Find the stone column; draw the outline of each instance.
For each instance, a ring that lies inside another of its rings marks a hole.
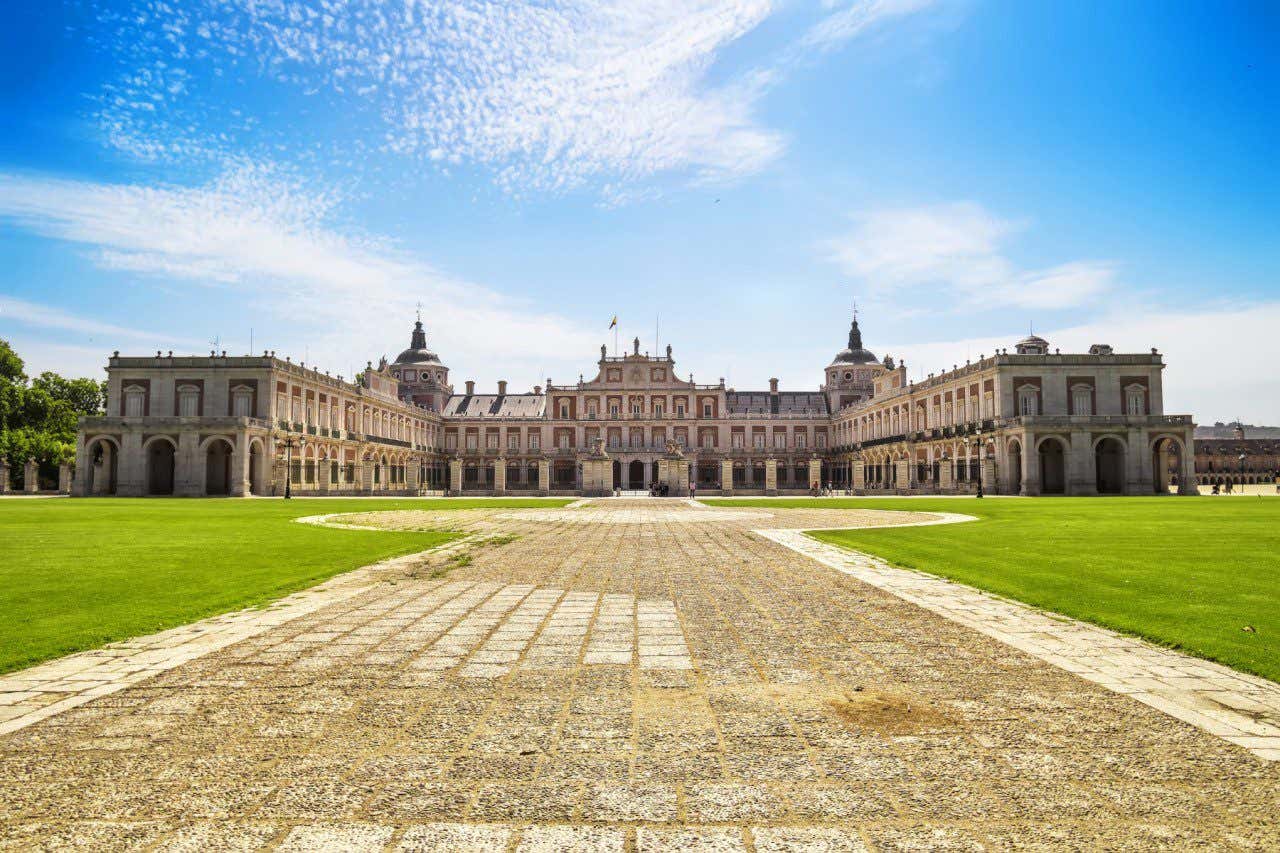
[[[372,494],[375,488],[374,479],[374,474],[375,468],[379,463],[372,461],[364,460],[359,466],[360,489],[363,494]],[[385,472],[380,472],[380,477],[385,476]],[[379,482],[378,486],[383,485]]]
[[[540,495],[545,495],[549,493],[550,489],[550,462],[548,458],[544,457],[540,457],[537,461],[537,490]]]
[[[900,459],[893,462],[894,468],[894,488],[905,491],[910,489],[910,472],[911,460],[905,459]]]
[[[954,488],[954,468],[955,460],[947,458],[938,459],[939,469],[939,476],[937,486],[938,490],[942,492],[951,492]]]
[[[506,494],[506,461],[505,457],[500,455],[494,462],[494,496],[500,496]]]
[[[1067,454],[1065,494],[1069,495],[1092,496],[1097,494],[1097,467],[1091,441],[1092,436],[1088,432],[1081,430],[1074,430],[1070,435],[1070,444]]]
[[[74,474],[71,484],[71,495],[79,497],[85,496],[89,475],[89,470],[92,462],[87,451],[83,432],[77,432],[75,448],[75,463]],[[3,493],[4,487],[3,477],[0,477],[0,493]]]
[[[731,458],[724,458],[721,463],[721,490],[723,495],[731,495],[733,492],[733,462]]]
[[[1022,456],[1023,470],[1021,494],[1025,496],[1039,496],[1041,484],[1040,477],[1040,463],[1036,437],[1027,434],[1024,441]]]
[[[201,496],[203,489],[203,471],[199,463],[198,434],[192,430],[184,430],[179,433],[174,462],[174,496]]]
[[[0,458],[0,494],[9,494],[11,491],[11,484],[9,466],[6,459]]]
[[[456,457],[449,460],[449,488],[453,494],[460,494],[462,490],[463,480],[462,458]]]
[[[412,458],[406,465],[406,488],[413,494],[417,494],[421,488],[420,477],[419,478],[421,462]]]
[[[1144,431],[1132,427],[1127,433],[1126,474],[1126,495],[1147,495],[1155,493],[1151,475],[1151,453],[1146,443]]]
[[[860,459],[855,459],[852,463],[852,489],[857,493],[864,492],[866,487],[866,466],[864,461]]]
[[[117,464],[117,494],[123,496],[137,497],[145,494],[145,485],[143,481],[145,466],[143,460],[142,437],[140,432],[128,431],[122,435],[122,448]]]
[[[815,455],[809,461],[808,466],[809,472],[808,476],[810,489],[820,489],[822,485],[821,459]]]
[[[24,491],[27,493],[35,493],[39,491],[38,472],[38,464],[34,458],[29,458],[24,466]]]
[[[1188,429],[1183,438],[1180,450],[1180,463],[1177,494],[1182,495],[1194,495],[1199,494],[1195,465],[1193,429]]]
[[[997,477],[997,470],[995,460],[990,458],[983,458],[980,463],[980,475],[984,493],[988,493],[995,494],[999,493]]]
[[[330,492],[331,484],[331,463],[329,459],[317,460],[317,485],[318,489],[322,494]]]
[[[58,489],[59,493],[67,495],[71,494],[73,478],[73,466],[69,463],[61,463],[59,466]]]
[[[765,494],[769,496],[775,496],[778,494],[777,481],[777,461],[772,455],[765,459]]]
[[[245,497],[251,494],[251,488],[249,484],[249,477],[250,455],[248,449],[248,439],[245,434],[241,433],[236,436],[230,462],[230,481],[228,491],[230,497]]]

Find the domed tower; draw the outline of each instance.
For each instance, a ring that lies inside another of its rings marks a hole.
[[[822,389],[827,393],[830,407],[833,412],[864,402],[873,396],[875,377],[887,369],[873,353],[864,347],[855,308],[848,338],[847,347],[838,353],[826,370],[826,381]]]
[[[448,381],[448,368],[442,364],[438,355],[427,348],[424,328],[420,316],[415,323],[409,348],[401,352],[390,366],[392,374],[400,382],[400,397],[437,412],[442,410],[445,400],[453,393]]]
[[[1020,355],[1046,355],[1049,351],[1049,342],[1041,337],[1037,336],[1032,333],[1020,341],[1015,346],[1015,352]]]

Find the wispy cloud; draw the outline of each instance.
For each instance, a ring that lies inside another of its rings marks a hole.
[[[73,314],[61,309],[8,296],[0,296],[0,325],[8,326],[14,324],[35,328],[74,332],[107,340],[120,339],[129,341],[142,340],[190,345],[198,342],[168,333],[160,333],[107,323]]]
[[[253,0],[138,0],[125,10],[102,13],[103,36],[115,52],[121,69],[98,97],[98,118],[109,143],[145,159],[221,158],[247,154],[299,160],[323,156],[353,167],[377,151],[406,156],[442,170],[477,165],[513,195],[598,185],[613,202],[629,196],[625,186],[665,174],[699,182],[731,180],[760,171],[784,153],[787,138],[758,117],[759,102],[797,53],[795,44],[761,64],[734,64],[725,51],[788,4],[783,0],[548,0],[441,0],[437,2],[358,0],[311,5]],[[831,5],[798,52],[845,43],[876,22],[907,15],[929,5],[928,0],[860,0]]]
[[[1078,260],[1042,269],[1022,269],[1005,255],[1002,246],[1025,226],[999,217],[972,201],[929,206],[875,210],[856,216],[853,230],[822,245],[829,258],[876,292],[903,295],[912,290],[937,291],[973,304],[1053,309],[1081,304],[1114,286],[1115,266],[1108,261]]]
[[[125,67],[100,98],[99,118],[112,143],[142,157],[217,156],[266,139],[263,125],[244,109],[251,92],[266,81],[274,91],[305,102],[307,110],[329,110],[343,117],[343,129],[360,133],[356,145],[412,155],[445,168],[462,163],[483,165],[510,191],[566,189],[598,177],[622,181],[669,171],[686,171],[703,178],[737,176],[758,170],[783,151],[782,135],[758,123],[753,111],[760,91],[748,77],[713,83],[707,72],[722,50],[766,19],[775,9],[775,0],[580,0],[496,3],[467,0],[389,5],[378,0],[351,0],[336,8],[229,0],[195,0],[177,5],[163,0],[141,0],[131,12],[102,16]]]
[[[824,6],[835,11],[831,12],[809,30],[802,41],[805,46],[826,49],[833,49],[858,36],[872,27],[887,20],[906,16],[936,5],[939,0],[825,0]]]
[[[330,223],[335,198],[288,181],[269,169],[247,166],[199,188],[107,184],[25,175],[0,175],[0,218],[39,235],[81,245],[99,267],[132,272],[168,282],[181,281],[230,292],[225,299],[212,292],[206,298],[212,305],[232,301],[259,317],[259,329],[276,328],[275,338],[337,365],[349,365],[401,346],[411,320],[413,302],[424,301],[435,345],[463,362],[483,368],[533,358],[552,368],[568,357],[591,352],[600,341],[563,317],[441,272],[376,236],[347,232]],[[96,329],[106,338],[138,339],[145,334],[80,318],[32,304],[6,300],[26,323],[59,329]]]

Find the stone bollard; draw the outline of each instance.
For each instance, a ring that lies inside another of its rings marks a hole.
[[[73,466],[69,463],[62,463],[59,467],[59,471],[58,490],[61,494],[70,495],[72,491],[73,475]]]
[[[34,458],[29,458],[24,467],[24,492],[32,494],[39,492],[38,465]]]

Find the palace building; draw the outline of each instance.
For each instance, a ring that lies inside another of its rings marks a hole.
[[[73,491],[75,495],[283,495],[400,495],[439,491],[461,494],[597,494],[661,483],[677,494],[804,494],[818,487],[867,493],[1112,494],[1195,493],[1192,417],[1163,414],[1160,353],[1121,354],[1097,344],[1086,353],[1060,353],[1038,336],[914,383],[903,364],[865,349],[856,315],[845,348],[834,356],[816,390],[782,390],[774,378],[766,390],[744,391],[679,376],[670,345],[663,354],[642,353],[637,339],[629,353],[610,355],[602,345],[594,377],[513,392],[500,380],[494,393],[478,393],[472,380],[456,390],[439,355],[428,347],[421,320],[413,328],[409,348],[348,381],[265,352],[260,356],[123,356],[115,352],[108,361],[107,413],[80,421]]]

